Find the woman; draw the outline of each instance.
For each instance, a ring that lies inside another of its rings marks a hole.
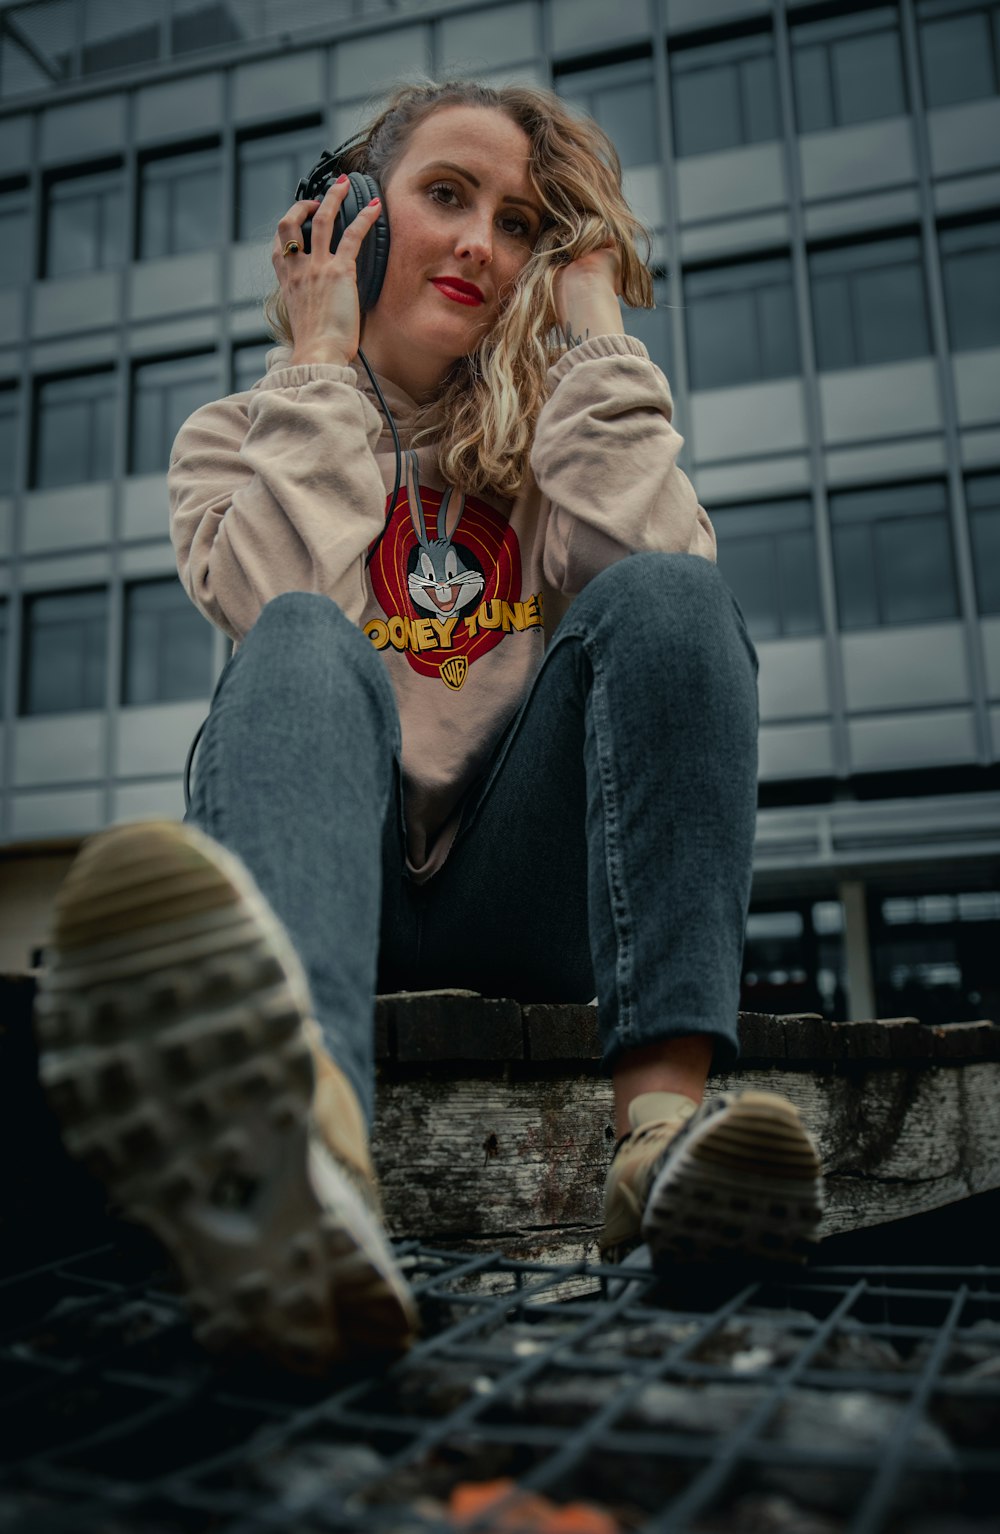
[[[757,659],[737,607],[716,570],[713,527],[681,469],[668,384],[639,342],[624,335],[618,299],[649,306],[652,289],[611,141],[545,91],[456,83],[401,88],[344,159],[345,171],[320,200],[297,200],[277,225],[270,316],[279,344],[254,388],[196,411],[176,439],[168,481],[179,574],[194,603],[235,641],[206,722],[187,821],[115,827],[86,846],[64,888],[40,1013],[50,1090],[90,1105],[67,1129],[73,1147],[102,1154],[115,1195],[164,1237],[184,1270],[205,1342],[246,1342],[307,1368],[358,1349],[405,1347],[415,1310],[381,1230],[367,1140],[373,1105],[372,1020],[375,989],[459,986],[530,1000],[587,1000],[595,993],[621,1140],[608,1178],[601,1252],[614,1260],[644,1237],[668,1253],[706,1258],[721,1248],[798,1258],[819,1217],[818,1160],[791,1104],[760,1093],[701,1102],[709,1067],[733,1062],[756,803]],[[352,169],[378,181],[391,233],[384,285],[368,313],[358,305],[357,262],[382,209],[372,200],[330,247]],[[353,366],[360,346],[372,383]]]

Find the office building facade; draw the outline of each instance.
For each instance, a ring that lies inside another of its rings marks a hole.
[[[743,1006],[845,1017],[915,1013],[930,1022],[999,1014],[1000,902],[1000,5],[994,0],[897,0],[891,4],[789,4],[779,0],[205,0],[23,0],[0,8],[0,957],[17,966],[37,947],[53,889],[79,838],[117,819],[182,814],[181,768],[229,646],[192,607],[176,580],[163,476],[174,431],[194,407],[260,377],[268,341],[262,318],[274,224],[321,148],[345,139],[394,80],[459,74],[548,85],[606,126],[621,155],[630,202],[652,232],[658,308],[625,317],[670,378],[687,471],[719,534],[719,567],[741,603],[760,655],[760,805]]]

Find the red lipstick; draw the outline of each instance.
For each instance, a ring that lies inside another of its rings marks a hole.
[[[481,291],[474,285],[456,277],[447,276],[431,279],[433,285],[445,296],[454,301],[474,306],[481,305],[484,301],[484,297]]]

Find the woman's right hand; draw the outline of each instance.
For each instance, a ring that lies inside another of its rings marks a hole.
[[[381,206],[377,199],[362,209],[346,229],[335,253],[330,251],[334,222],[349,187],[346,175],[334,182],[322,200],[296,201],[279,223],[272,251],[272,261],[282,292],[294,340],[291,365],[313,363],[352,364],[360,343],[360,316],[356,265],[362,242],[377,220]],[[282,252],[290,239],[302,243],[302,224],[312,214],[310,254],[301,250],[285,257]]]

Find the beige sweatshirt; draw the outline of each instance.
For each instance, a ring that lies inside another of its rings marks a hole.
[[[673,429],[670,386],[639,340],[601,335],[571,348],[549,370],[550,394],[539,416],[528,479],[515,500],[464,494],[442,483],[433,446],[418,449],[419,488],[406,472],[390,526],[367,571],[364,557],[383,527],[397,470],[392,439],[364,369],[328,364],[288,366],[289,348],[269,351],[266,375],[249,390],[199,408],[182,427],[173,446],[168,477],[172,536],[181,582],[198,608],[239,645],[270,598],[293,589],[326,594],[365,631],[390,670],[401,719],[408,858],[414,878],[425,880],[443,864],[457,829],[463,796],[485,768],[541,662],[546,639],[570,601],[599,571],[631,552],[661,550],[717,557],[714,530],[677,458],[684,439]],[[396,386],[379,378],[405,450],[415,403]]]

